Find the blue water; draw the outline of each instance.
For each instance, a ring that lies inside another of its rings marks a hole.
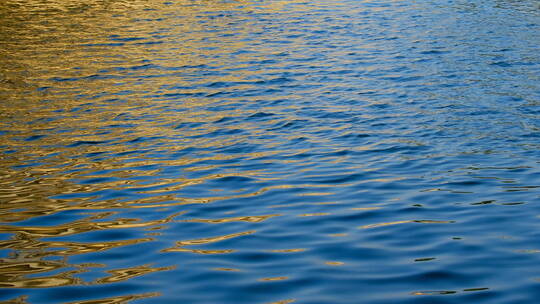
[[[287,0],[188,1],[118,0],[5,0],[0,3],[0,295],[1,303],[184,303],[277,304],[376,303],[537,303],[540,298],[540,81],[540,3],[532,0],[415,1]]]

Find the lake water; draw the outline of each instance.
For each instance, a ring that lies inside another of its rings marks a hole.
[[[284,304],[397,303],[539,303],[540,283],[540,3],[532,0],[421,0],[415,1],[299,0],[159,0],[3,0],[0,9],[0,303],[102,303]]]

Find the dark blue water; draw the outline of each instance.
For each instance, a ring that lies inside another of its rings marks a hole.
[[[5,0],[0,3],[0,298],[1,303],[210,303],[250,304],[405,303],[538,303],[540,290],[540,3],[532,0],[415,1],[179,0],[164,1],[142,0]]]

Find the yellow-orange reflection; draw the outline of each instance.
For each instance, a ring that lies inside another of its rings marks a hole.
[[[175,247],[169,248],[162,250],[164,252],[188,252],[200,254],[221,254],[234,252],[235,251],[230,249],[220,250],[215,250],[193,249],[187,249],[183,246],[200,245],[217,242],[238,237],[252,234],[256,232],[255,230],[251,230],[247,231],[231,234],[213,237],[189,240],[181,241],[177,242]]]
[[[132,301],[140,299],[155,297],[157,297],[161,295],[160,293],[144,293],[146,294],[127,295],[123,296],[111,297],[94,300],[87,300],[65,303],[68,304],[126,304]]]
[[[7,304],[25,304],[29,303],[25,300],[27,300],[27,296],[22,296],[12,299],[3,301],[2,303]]]
[[[66,265],[63,263],[48,263],[44,261],[39,261],[27,263],[14,261],[10,263],[9,261],[3,261],[4,267],[0,268],[0,287],[5,288],[36,288],[57,287],[71,285],[78,285],[82,284],[82,280],[73,276],[84,271],[83,269],[67,271],[51,276],[45,276],[37,278],[28,278],[27,275],[36,273],[47,272],[56,269],[64,268]]]
[[[277,189],[314,188],[302,195],[329,195],[334,192],[319,189],[338,186],[313,184],[268,186],[244,192],[186,197],[176,194],[185,188],[221,178],[240,176],[267,182],[275,178],[261,170],[238,170],[187,177],[179,172],[200,172],[220,168],[215,165],[199,165],[205,162],[231,161],[240,156],[223,153],[207,153],[209,149],[243,143],[259,136],[282,136],[278,131],[264,131],[258,124],[272,125],[280,121],[274,118],[265,122],[241,123],[233,127],[217,125],[213,123],[227,117],[251,115],[266,109],[212,111],[207,109],[220,98],[212,95],[222,93],[223,89],[205,86],[209,83],[228,83],[227,90],[248,90],[254,87],[253,79],[269,77],[261,71],[247,69],[242,73],[224,72],[224,66],[248,67],[250,61],[259,61],[276,54],[276,50],[259,45],[255,52],[243,52],[251,48],[245,38],[264,27],[250,20],[252,13],[263,12],[279,13],[287,3],[304,3],[298,0],[281,0],[265,2],[247,0],[199,2],[180,0],[171,5],[155,0],[84,0],[76,1],[54,0],[5,0],[0,3],[0,130],[10,131],[0,136],[0,232],[12,235],[10,239],[0,241],[0,249],[9,250],[10,257],[1,260],[0,283],[2,287],[29,288],[115,283],[152,273],[170,270],[174,267],[152,267],[147,265],[108,270],[108,276],[86,283],[78,275],[95,267],[112,267],[112,265],[69,264],[70,257],[152,242],[160,235],[141,235],[128,240],[85,242],[57,240],[61,237],[74,237],[84,233],[121,229],[161,229],[177,221],[178,209],[191,204],[206,204],[228,199],[253,197]],[[182,241],[163,251],[208,254],[231,253],[234,249],[194,249],[188,246],[197,246],[252,234],[255,229],[228,235]],[[103,211],[83,219],[45,226],[19,223],[69,211]],[[244,214],[233,217],[213,219],[197,218],[184,221],[205,224],[216,224],[236,222],[258,223],[281,214],[256,215]],[[81,303],[124,303],[158,294],[144,294],[76,302]],[[252,159],[302,151],[269,150],[245,153],[240,157]],[[197,65],[217,72],[206,80],[188,75],[199,71]],[[237,128],[246,132],[220,137],[204,136],[212,132]],[[131,209],[146,209],[153,219],[124,216]],[[100,193],[107,190],[125,191],[134,194],[106,199]],[[219,18],[209,18],[205,24],[199,22],[201,13],[224,15]],[[202,123],[205,128],[182,128],[181,124]],[[233,97],[219,105],[232,105],[242,99]],[[272,108],[277,112],[295,109],[294,105]],[[161,177],[164,167],[180,173]],[[231,28],[230,24],[240,20],[247,26]],[[277,144],[259,140],[257,144],[273,147]],[[273,252],[298,252],[304,249],[285,249]],[[201,153],[182,153],[188,147]],[[220,31],[207,31],[209,27],[219,27]],[[300,161],[282,158],[283,163]],[[167,157],[151,154],[151,149]]]
[[[303,248],[294,248],[292,249],[282,249],[270,250],[270,252],[279,253],[289,253],[302,252],[307,250]]]
[[[296,301],[295,299],[285,299],[287,300],[282,300],[274,302],[268,303],[269,304],[287,304],[292,303]]]
[[[184,212],[171,215],[164,219],[145,222],[141,222],[136,219],[121,219],[109,221],[103,221],[95,222],[88,220],[75,221],[65,224],[55,226],[33,227],[16,226],[4,225],[0,225],[0,233],[20,233],[29,235],[33,237],[54,237],[65,236],[92,231],[111,229],[139,228],[148,227],[171,222],[173,218]]]
[[[123,281],[127,280],[131,278],[155,272],[170,270],[174,269],[176,267],[151,267],[148,265],[144,265],[140,266],[122,269],[118,269],[106,271],[110,274],[110,276],[96,280],[97,285],[98,284],[111,283]]]
[[[266,282],[271,281],[277,281],[286,280],[290,278],[286,276],[281,276],[279,277],[272,277],[262,278],[258,280],[261,281]]]
[[[341,266],[345,264],[344,262],[334,261],[329,261],[325,262],[326,265],[333,266]]]
[[[402,220],[404,221],[399,221],[380,223],[361,226],[359,228],[365,229],[381,227],[408,223],[414,223],[435,224],[443,224],[454,223],[454,221],[436,220]]]
[[[280,216],[280,214],[270,214],[272,215],[254,216],[244,216],[228,218],[216,219],[197,219],[183,220],[183,222],[194,222],[207,223],[216,224],[234,222],[242,221],[246,222],[250,222],[254,223],[261,222],[269,218],[273,217]]]

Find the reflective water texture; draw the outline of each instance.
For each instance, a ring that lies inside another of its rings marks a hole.
[[[263,303],[536,303],[540,297],[540,55],[540,7],[537,1],[485,0],[400,1],[380,0],[238,0],[234,1],[200,0],[5,0],[0,2],[0,296],[1,303]]]

